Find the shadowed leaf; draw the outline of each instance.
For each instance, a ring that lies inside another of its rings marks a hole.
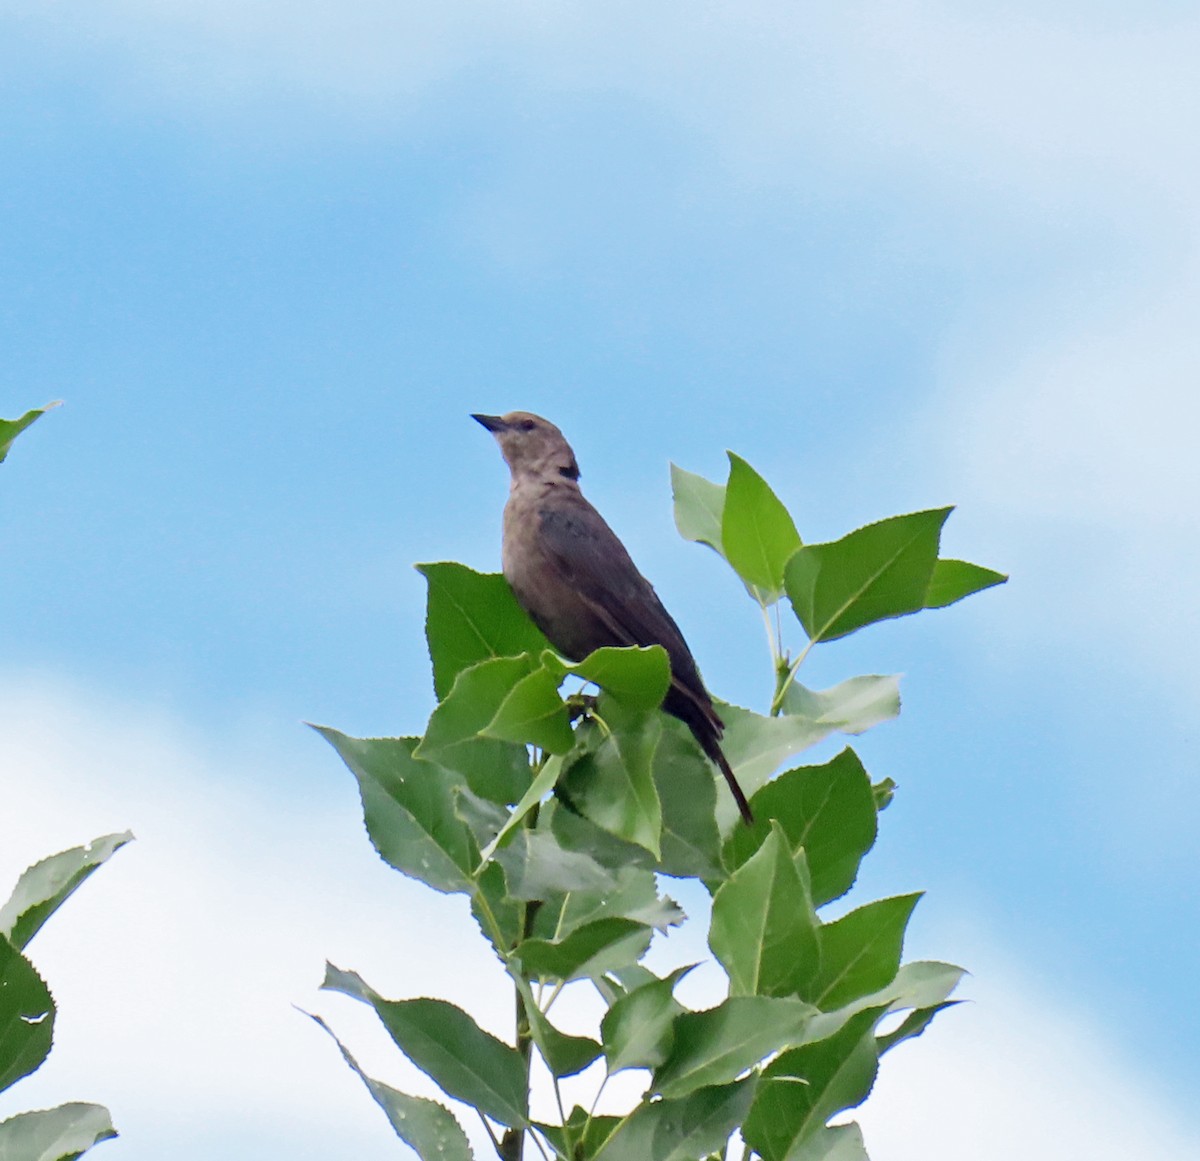
[[[355,973],[328,966],[322,988],[344,993],[373,1007],[397,1046],[450,1097],[469,1103],[500,1124],[521,1129],[529,1123],[524,1065],[517,1051],[479,1028],[468,1014],[450,1003],[436,999],[384,1000]]]
[[[490,658],[515,656],[525,653],[539,654],[550,645],[520,607],[502,575],[479,573],[453,561],[416,565],[427,581],[426,635],[433,668],[435,692],[439,700],[444,699],[461,671]]]
[[[411,1147],[421,1161],[474,1161],[474,1156],[466,1136],[454,1115],[443,1106],[432,1100],[408,1095],[370,1077],[363,1071],[354,1058],[321,1018],[306,1012],[334,1041],[347,1065],[363,1082],[372,1096],[383,1110],[398,1137]]]
[[[36,1070],[46,1058],[51,1048],[55,1010],[49,991],[32,965],[6,938],[0,936],[0,1092]]]
[[[84,881],[118,849],[133,839],[132,833],[126,832],[99,837],[86,846],[72,848],[42,860],[27,869],[20,877],[9,900],[0,910],[0,935],[5,935],[16,948],[23,949],[49,917]]]

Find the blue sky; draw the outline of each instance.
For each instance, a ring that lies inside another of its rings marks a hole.
[[[2,471],[6,581],[4,789],[22,807],[0,819],[5,877],[39,855],[130,824],[140,835],[32,948],[61,1001],[60,1046],[43,1072],[6,1096],[2,1112],[70,1098],[105,1099],[125,1133],[112,1156],[323,1156],[353,1131],[359,1157],[403,1155],[363,1094],[287,1004],[318,1006],[401,1084],[418,1086],[340,1003],[313,994],[326,954],[395,995],[477,988],[493,967],[463,940],[416,956],[394,932],[445,922],[427,895],[379,869],[359,832],[351,783],[302,718],[365,734],[419,731],[430,708],[418,559],[496,567],[505,469],[468,412],[530,408],[557,421],[577,448],[586,486],[683,625],[713,689],[731,700],[762,705],[768,672],[756,613],[713,555],[674,536],[666,464],[720,477],[727,447],[750,459],[790,505],[806,540],[830,539],[872,518],[952,501],[945,550],[1013,573],[1006,588],[821,649],[805,669],[813,686],[862,672],[905,672],[903,718],[861,740],[867,768],[902,785],[864,874],[862,898],[926,887],[910,950],[971,966],[976,1003],[894,1061],[867,1133],[891,1157],[1131,1155],[1153,1123],[1159,1155],[1200,1153],[1195,1091],[1197,907],[1195,502],[1200,491],[1196,97],[1200,22],[1183,5],[853,4],[824,15],[781,4],[441,5],[93,2],[9,5],[1,16],[0,415],[62,397],[66,404],[22,437]],[[942,1128],[905,1127],[910,1107],[926,1108]]]

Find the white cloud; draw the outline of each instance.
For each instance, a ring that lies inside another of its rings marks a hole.
[[[0,690],[0,765],[6,772],[0,839],[0,882],[9,883],[29,860],[129,824],[139,839],[98,872],[37,937],[30,950],[60,1002],[58,1043],[44,1069],[5,1094],[2,1113],[76,1098],[107,1102],[123,1132],[123,1157],[259,1157],[268,1141],[272,1156],[396,1156],[391,1130],[319,1032],[289,1006],[294,1000],[328,1016],[371,1071],[401,1087],[433,1095],[430,1083],[402,1062],[365,1007],[314,991],[324,956],[359,970],[387,996],[442,995],[462,1003],[498,1035],[507,1035],[511,1006],[499,971],[458,902],[402,880],[380,864],[360,831],[352,786],[331,752],[314,760],[329,772],[330,792],[314,793],[309,770],[296,777],[297,798],[264,791],[279,775],[231,755],[215,768],[195,735],[178,721],[49,682],[9,675]],[[979,973],[968,989],[977,1002],[943,1017],[927,1036],[890,1059],[863,1119],[879,1156],[937,1161],[1019,1155],[1029,1160],[1194,1155],[1200,1142],[1108,1041],[1099,1025],[1064,1014],[1061,998],[1042,995],[1000,956],[975,950],[968,956]],[[703,928],[697,923],[674,936],[658,957],[686,963],[703,953]],[[566,1029],[584,1031],[596,1013],[594,1001],[557,1014]],[[702,1004],[715,985],[699,973],[686,998]],[[636,1074],[608,1094],[606,1103],[640,1089]]]

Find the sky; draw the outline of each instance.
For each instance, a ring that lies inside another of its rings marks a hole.
[[[11,0],[0,11],[0,416],[65,401],[20,438],[0,471],[6,624],[0,667],[0,893],[35,858],[127,826],[138,835],[46,927],[29,951],[58,998],[57,1046],[42,1071],[0,1096],[0,1115],[80,1098],[107,1104],[122,1135],[95,1154],[119,1159],[407,1156],[330,1042],[292,1006],[321,1013],[381,1080],[431,1095],[358,1004],[317,991],[325,958],[358,971],[386,996],[445,995],[506,1035],[511,1002],[464,909],[387,870],[365,842],[352,778],[303,720],[369,735],[420,732],[432,705],[417,560],[454,559],[495,571],[507,472],[469,412],[530,408],[557,422],[577,450],[584,486],[675,614],[717,695],[762,708],[771,678],[757,613],[718,558],[673,532],[667,464],[722,479],[729,447],[769,479],[809,542],[831,539],[879,517],[953,502],[943,552],[1011,573],[1012,581],[949,610],[892,622],[815,651],[801,676],[818,688],[864,672],[903,672],[904,714],[854,743],[872,775],[900,783],[854,899],[924,890],[906,952],[969,967],[964,1004],[889,1059],[861,1118],[872,1155],[898,1160],[1200,1157],[1194,983],[1200,948],[1196,787],[1200,378],[1199,18],[1182,3],[850,3],[825,11],[781,3],[406,3],[243,0]],[[696,919],[653,953],[679,963],[703,944],[703,899],[686,897]]]

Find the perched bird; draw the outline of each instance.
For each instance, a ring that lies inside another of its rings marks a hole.
[[[720,767],[746,823],[754,821],[750,808],[719,743],[724,729],[681,632],[614,532],[580,491],[577,459],[559,429],[545,419],[519,410],[502,416],[476,414],[471,416],[494,435],[511,473],[510,495],[503,513],[502,571],[521,606],[557,650],[577,662],[600,646],[663,646],[669,658],[672,680],[661,708],[686,724],[705,753]]]

